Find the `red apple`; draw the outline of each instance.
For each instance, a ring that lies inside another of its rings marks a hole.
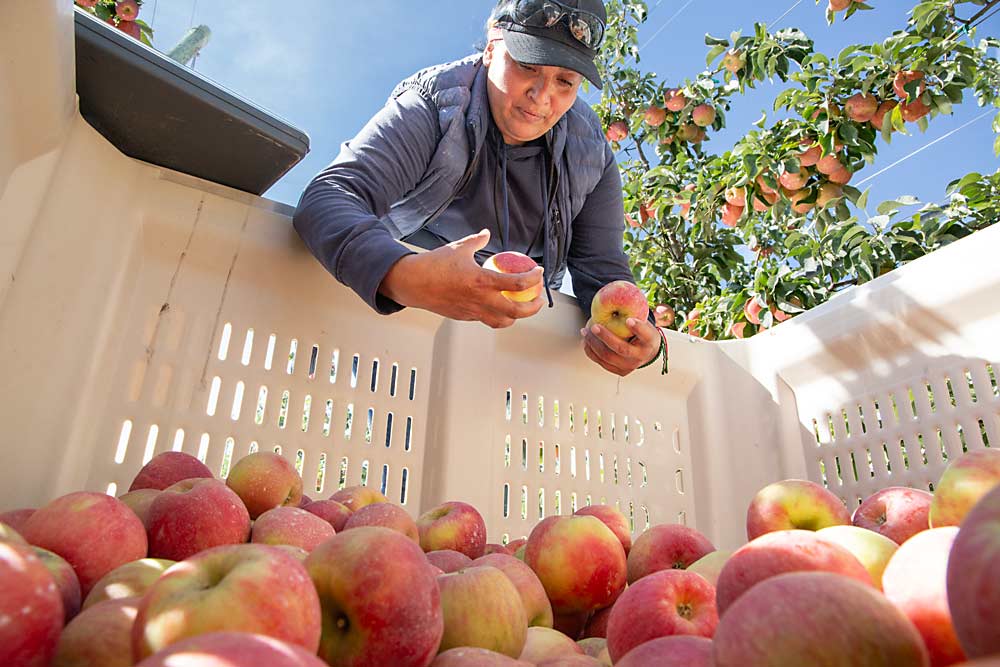
[[[727,52],[722,61],[723,67],[732,74],[736,74],[745,67],[745,56],[740,50],[732,49]]]
[[[580,516],[593,516],[601,520],[619,539],[627,556],[631,548],[632,542],[628,519],[620,511],[609,505],[588,505],[578,509],[574,514]]]
[[[305,563],[319,596],[322,609],[323,627],[319,655],[330,664],[346,667],[363,667],[371,665],[391,665],[395,667],[426,667],[437,653],[444,629],[438,585],[424,554],[416,544],[396,531],[380,527],[363,527],[341,532],[322,544],[310,554]]]
[[[893,87],[894,91],[898,97],[904,100],[909,99],[917,99],[922,95],[927,86],[923,83],[924,75],[922,71],[900,71],[894,76]],[[914,91],[911,98],[907,87]]]
[[[663,124],[666,118],[666,109],[654,105],[650,105],[644,114],[644,119],[646,123],[652,127],[658,127]]]
[[[180,481],[191,478],[213,478],[212,472],[203,462],[190,454],[174,451],[166,451],[155,456],[141,468],[133,480],[129,488],[129,492],[144,489],[162,490]]]
[[[24,524],[36,510],[32,508],[23,508],[0,513],[0,524],[5,524],[14,530],[20,532]]]
[[[507,546],[497,543],[487,543],[484,548],[484,555],[488,555],[496,553],[511,555],[512,554],[511,550],[507,548]]]
[[[893,108],[894,108],[899,104],[894,100],[888,100],[881,103],[870,121],[873,126],[878,130],[882,130],[885,116],[891,113]]]
[[[845,105],[845,111],[851,119],[857,122],[869,122],[879,108],[879,102],[877,98],[870,94],[857,93],[846,100]]]
[[[583,655],[583,650],[576,642],[562,633],[553,629],[540,626],[528,627],[524,649],[519,657],[520,660],[536,665],[563,655]]]
[[[135,21],[139,11],[139,7],[136,0],[117,0],[115,6],[116,14],[121,21]]]
[[[259,451],[240,458],[232,467],[226,480],[227,486],[237,493],[246,506],[251,518],[255,519],[268,510],[278,506],[288,506],[297,507],[301,499],[302,489],[302,479],[290,461],[273,452]]]
[[[75,0],[75,4],[82,7],[87,8],[91,8],[97,5],[98,0]]]
[[[935,488],[929,514],[929,523],[931,527],[956,526],[960,524],[966,515],[979,500],[1000,483],[1000,449],[984,449],[969,452],[949,463]]]
[[[559,656],[536,664],[539,667],[603,667],[602,662],[593,657],[582,654],[570,655]]]
[[[533,663],[525,662],[487,649],[464,647],[458,647],[439,653],[429,667],[533,667]]]
[[[630,585],[615,604],[608,621],[607,638],[610,657],[615,663],[637,646],[657,638],[672,635],[693,635],[712,638],[718,623],[718,615],[715,602],[715,589],[703,578],[695,574],[679,570],[663,570],[649,575]]]
[[[522,561],[510,555],[504,554],[487,554],[477,559],[470,564],[474,567],[487,566],[496,568],[504,573],[511,581],[520,595],[527,617],[528,626],[538,626],[553,627],[553,612],[544,588],[532,569]]]
[[[55,553],[39,547],[32,547],[35,553],[49,571],[60,593],[65,614],[65,622],[68,622],[80,612],[81,602],[81,592],[78,579],[71,565],[64,559]]]
[[[120,565],[146,556],[147,548],[146,531],[140,519],[120,500],[102,493],[92,492],[75,492],[57,498],[34,513],[24,525],[23,537],[30,543],[61,555],[73,567],[79,581],[82,595],[86,595],[98,579]]]
[[[665,90],[664,99],[665,106],[669,111],[676,112],[681,110],[687,105],[687,99],[680,89],[676,88]]]
[[[686,569],[686,571],[698,574],[705,578],[714,588],[717,584],[719,575],[725,564],[731,556],[733,552],[728,550],[717,550],[709,553],[692,563]]]
[[[84,600],[82,608],[86,609],[100,602],[111,599],[123,599],[143,596],[152,584],[170,567],[174,565],[175,561],[166,559],[144,558],[120,566],[105,575],[96,583]]]
[[[868,572],[874,585],[881,590],[882,586],[882,576],[886,566],[898,547],[897,543],[875,532],[851,525],[852,526],[832,526],[816,531],[816,536],[843,547],[856,557]]]
[[[385,503],[390,501],[380,491],[364,486],[351,486],[339,490],[330,496],[329,500],[335,501],[341,504],[352,512],[356,511],[365,506],[376,503]]]
[[[578,646],[581,648],[584,654],[598,659],[602,652],[606,652],[607,648],[607,640],[603,637],[587,637],[577,641]]]
[[[141,659],[185,638],[209,632],[224,631],[259,633],[300,646],[313,653],[319,645],[321,629],[320,603],[316,592],[304,565],[281,549],[256,544],[223,545],[206,550],[172,566],[142,596],[132,634],[134,656]]]
[[[779,176],[778,181],[786,190],[794,191],[802,189],[806,184],[811,174],[808,169],[803,167],[797,172],[790,172],[786,171]]]
[[[812,531],[800,530],[785,530],[765,534],[736,550],[720,572],[717,584],[716,596],[719,615],[724,615],[728,607],[749,589],[767,579],[785,573],[799,571],[826,571],[846,576],[873,587],[870,575],[861,563],[847,550],[840,546],[823,540]]]
[[[474,506],[458,501],[448,501],[421,514],[416,522],[419,533],[419,543],[425,552],[446,549],[456,550],[474,560],[484,554],[486,541],[486,528],[484,519]]]
[[[532,258],[522,253],[514,251],[505,251],[491,256],[483,264],[484,269],[506,274],[519,274],[529,272],[538,265]],[[537,298],[542,293],[543,285],[541,279],[537,284],[527,289],[515,292],[507,291],[501,291],[502,295],[511,301],[520,302],[529,302]]]
[[[138,610],[139,598],[123,598],[114,600],[105,600],[86,608],[65,627],[58,641],[56,655],[51,667],[131,667],[136,663],[132,658],[131,632]]]
[[[631,318],[641,321],[647,319],[649,307],[646,297],[636,285],[626,280],[618,280],[606,284],[597,291],[591,303],[591,323],[600,325],[618,337],[624,339],[630,339],[633,335],[627,324],[627,320]]]
[[[554,612],[552,628],[560,632],[575,641],[579,640],[582,637],[590,616],[591,612],[568,612],[560,613]]]
[[[764,667],[778,665],[821,667],[926,667],[929,663],[926,650],[913,624],[875,589],[840,575],[826,572],[793,572],[774,577],[755,585],[722,615],[713,640],[714,667]]]
[[[311,502],[303,508],[307,511],[318,516],[328,522],[333,527],[336,532],[340,532],[346,523],[352,512],[348,507],[335,500],[326,499]]]
[[[713,642],[707,637],[675,635],[657,638],[644,643],[631,650],[615,663],[615,667],[713,667],[714,663],[712,658]]]
[[[123,20],[119,20],[116,26],[119,30],[133,38],[139,40],[141,36],[141,30],[138,24],[133,21]]]
[[[136,667],[326,667],[326,663],[314,655],[298,646],[261,634],[225,631],[205,633],[182,640],[137,664]]]
[[[622,120],[612,122],[606,132],[606,138],[611,142],[619,142],[628,136],[628,125]]]
[[[820,485],[807,480],[790,479],[770,484],[759,491],[751,501],[747,514],[747,539],[752,540],[771,531],[794,529],[815,530],[833,525],[846,525],[850,523],[850,514],[843,502],[836,496]]]
[[[261,514],[253,524],[251,534],[251,542],[272,545],[287,545],[296,546],[309,553],[321,543],[334,535],[335,531],[331,525],[318,516],[297,507],[276,507]]]
[[[803,139],[799,145],[804,148],[799,156],[800,166],[805,167],[810,167],[815,165],[822,156],[822,148],[811,139]]]
[[[65,614],[60,593],[48,570],[29,546],[0,541],[0,634],[0,665],[23,667],[49,667],[64,621]]]
[[[21,534],[6,524],[0,523],[0,542],[9,542],[21,545],[26,545],[28,544]]]
[[[947,565],[946,587],[953,625],[961,646],[969,657],[1000,656],[1000,587],[1000,487],[992,490],[978,502],[966,517],[952,546]]]
[[[223,545],[244,543],[249,539],[251,527],[250,517],[240,497],[221,480],[196,478],[181,481],[163,490],[150,506],[148,517],[149,557],[180,561],[207,549]],[[147,554],[142,554],[127,561],[134,560]]]
[[[965,658],[952,624],[946,588],[947,565],[952,544],[959,531],[957,526],[932,529],[919,533],[902,544],[890,560],[883,574],[883,589],[886,597],[912,621],[921,635],[930,655],[932,667],[944,666],[959,662]]]
[[[163,492],[159,489],[146,488],[128,492],[118,498],[129,507],[143,523],[148,531],[148,521],[149,509],[156,498]]]
[[[365,526],[381,526],[400,532],[415,542],[419,543],[419,532],[415,521],[402,507],[389,503],[376,503],[359,509],[350,516],[344,526],[344,530]]]
[[[550,516],[538,523],[529,536],[524,559],[541,581],[556,614],[589,612],[610,605],[618,596],[625,585],[626,571],[626,557],[620,541],[604,523],[592,516]]]
[[[917,533],[928,529],[930,507],[933,496],[929,492],[909,487],[894,486],[882,489],[867,497],[854,512],[852,518],[853,525],[871,530],[901,544]]]
[[[451,549],[442,549],[425,553],[429,563],[439,569],[443,573],[448,573],[455,572],[470,566],[474,561],[464,554]]]
[[[607,633],[607,626],[610,615],[614,607],[613,604],[596,611],[591,614],[582,633],[584,638],[601,638],[606,639]]]
[[[716,112],[715,108],[707,104],[702,104],[695,107],[692,112],[692,119],[695,125],[702,127],[709,127],[715,120],[716,116]]]
[[[519,593],[509,578],[498,569],[487,566],[479,566],[437,576],[444,627],[439,650],[446,650],[462,646],[484,648],[515,658],[523,651],[528,626],[526,613]]]
[[[637,538],[627,560],[627,576],[629,584],[633,584],[642,578],[655,572],[667,569],[684,569],[699,559],[715,550],[711,542],[700,532],[692,528],[677,524],[660,524],[651,527]]]

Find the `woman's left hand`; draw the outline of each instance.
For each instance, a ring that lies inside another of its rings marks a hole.
[[[623,377],[653,359],[659,350],[661,342],[661,334],[655,326],[646,320],[630,318],[625,323],[634,335],[630,340],[623,340],[599,324],[595,324],[580,331],[586,355],[597,364],[609,371]]]

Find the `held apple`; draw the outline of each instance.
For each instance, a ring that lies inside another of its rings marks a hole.
[[[539,265],[532,258],[522,253],[513,251],[504,251],[488,258],[483,264],[483,268],[500,273],[510,274],[525,273],[530,271]],[[540,280],[538,284],[525,290],[515,292],[507,291],[501,291],[502,295],[512,301],[519,302],[528,302],[533,300],[541,294],[543,286]]]
[[[640,289],[633,283],[623,280],[618,280],[605,285],[598,290],[591,303],[591,323],[603,326],[613,334],[625,340],[630,339],[633,335],[626,323],[629,317],[641,321],[647,319],[649,308],[646,297]]]

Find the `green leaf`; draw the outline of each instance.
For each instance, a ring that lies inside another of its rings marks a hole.
[[[729,47],[729,41],[725,39],[721,38],[716,38],[707,33],[706,33],[704,37],[706,46],[718,46]]]
[[[857,200],[856,204],[858,208],[865,209],[867,205],[868,199],[870,192],[871,188],[867,188],[861,195]]]
[[[706,57],[706,65],[710,66],[718,57],[720,55],[727,50],[728,44],[724,45],[718,45],[713,47],[708,53]]]

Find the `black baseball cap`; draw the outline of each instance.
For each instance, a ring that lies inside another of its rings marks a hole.
[[[594,61],[598,53],[596,49],[590,49],[574,37],[566,20],[560,19],[550,27],[531,27],[518,24],[503,9],[513,4],[508,0],[500,0],[494,14],[502,31],[506,48],[516,61],[531,65],[564,67],[580,73],[598,88],[602,89],[602,81]],[[605,25],[607,19],[606,10],[602,0],[558,0],[558,4],[570,9],[577,9],[596,15]]]

